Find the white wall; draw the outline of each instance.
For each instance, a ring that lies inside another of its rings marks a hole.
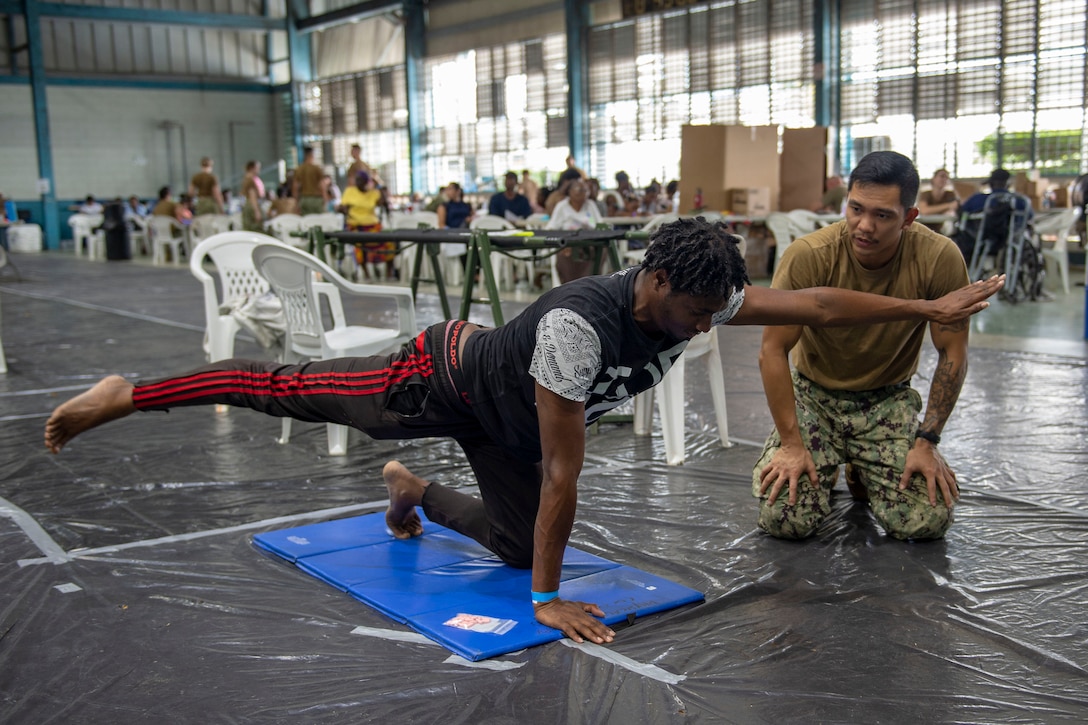
[[[257,159],[268,169],[275,167],[277,143],[274,113],[276,96],[272,93],[70,86],[48,86],[47,93],[56,198],[73,199],[92,194],[101,199],[134,194],[151,198],[163,184],[187,185],[187,179],[198,170],[200,157],[207,155],[216,159],[216,170],[224,186],[236,185],[246,160]],[[15,199],[36,199],[37,159],[30,88],[10,85],[5,87],[4,103],[0,105],[0,125],[4,130],[0,146],[0,192]],[[160,127],[165,122],[177,123],[184,131],[186,158],[181,160],[179,130],[168,133]],[[173,156],[174,178],[170,179],[169,153]],[[231,168],[232,155],[237,168]]]
[[[134,193],[146,196],[164,184],[185,185],[189,177],[198,170],[201,156],[212,156],[216,161],[216,170],[226,187],[242,176],[242,166],[250,157],[261,161],[266,168],[275,165],[276,149],[273,94],[257,92],[242,92],[66,87],[50,87],[48,99],[57,198],[76,198],[92,193],[101,198]],[[181,126],[168,134],[161,126],[165,121]],[[183,163],[180,152],[181,129],[184,133],[186,157]],[[173,159],[174,179],[170,179],[169,153]],[[230,167],[232,151],[237,168]]]
[[[3,130],[0,136],[0,191],[5,197],[15,199],[31,199],[39,197],[36,189],[37,169],[37,159],[31,89],[29,84],[23,86],[11,84],[2,87],[4,101],[0,105],[0,126]]]

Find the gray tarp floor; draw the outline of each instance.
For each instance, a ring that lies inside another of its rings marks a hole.
[[[886,538],[865,507],[840,492],[830,519],[815,538],[800,544],[770,539],[755,528],[749,473],[770,426],[757,372],[758,329],[730,329],[722,337],[733,448],[718,447],[700,360],[688,365],[687,464],[667,468],[660,436],[637,439],[627,425],[609,424],[590,434],[573,545],[704,591],[705,603],[647,617],[625,626],[609,648],[557,642],[476,664],[463,661],[360,603],[252,547],[252,533],[385,508],[380,466],[394,456],[433,480],[472,487],[460,450],[448,441],[375,442],[354,431],[347,457],[329,458],[323,426],[297,423],[291,444],[276,445],[280,422],[250,411],[203,408],[133,416],[78,437],[57,457],[42,448],[42,427],[51,408],[110,372],[145,379],[202,364],[201,290],[187,271],[132,263],[92,263],[52,253],[15,256],[25,280],[1,279],[3,339],[10,370],[0,381],[0,721],[14,723],[274,722],[605,723],[739,722],[744,723],[1088,722],[1088,420],[1086,364],[1084,358],[974,348],[966,386],[941,448],[957,470],[963,492],[954,527],[943,542],[908,545]],[[420,325],[437,320],[438,304],[430,296],[420,301]],[[916,384],[924,391],[936,356],[928,346]],[[236,354],[259,355],[254,342],[241,341]]]

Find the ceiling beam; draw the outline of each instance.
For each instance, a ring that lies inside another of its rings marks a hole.
[[[403,10],[403,2],[399,0],[367,0],[320,15],[311,17],[298,19],[296,24],[299,32],[308,33],[323,30],[334,26],[392,13]]]
[[[81,19],[111,22],[126,22],[148,24],[181,25],[197,27],[261,31],[286,30],[287,18],[271,18],[259,15],[219,13],[202,13],[134,8],[81,5],[34,1],[39,16]],[[13,4],[22,6],[21,2]]]

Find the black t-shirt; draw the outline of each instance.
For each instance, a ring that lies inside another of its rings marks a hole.
[[[687,346],[687,341],[671,337],[651,338],[636,324],[632,311],[637,266],[606,276],[580,278],[549,291],[510,322],[498,328],[480,330],[467,339],[462,357],[467,396],[482,427],[496,441],[532,461],[541,460],[540,436],[535,404],[536,382],[563,397],[586,403],[586,426],[640,392],[657,384]],[[739,310],[744,295],[739,292],[715,318],[715,324],[723,324]]]
[[[516,194],[514,198],[510,200],[502,191],[490,197],[488,213],[494,216],[505,217],[506,212],[509,211],[514,215],[522,219],[526,218],[532,214],[532,209],[528,199],[524,195]]]

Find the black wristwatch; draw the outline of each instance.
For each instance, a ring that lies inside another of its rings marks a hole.
[[[934,445],[939,445],[941,441],[941,436],[936,433],[919,429],[916,433],[915,438],[920,438],[928,441]]]

